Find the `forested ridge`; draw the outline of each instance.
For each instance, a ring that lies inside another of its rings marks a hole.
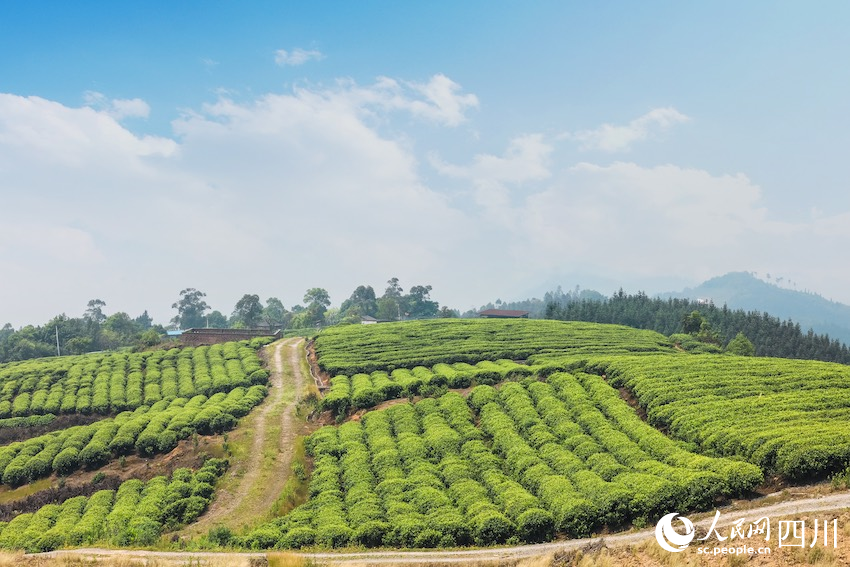
[[[295,333],[312,332],[318,328],[340,324],[358,323],[366,316],[385,321],[459,317],[458,312],[430,299],[431,285],[414,285],[405,293],[397,278],[392,277],[382,296],[378,296],[372,286],[360,285],[337,307],[331,307],[330,294],[323,288],[309,288],[303,296],[304,305],[296,304],[287,310],[280,298],[270,297],[263,303],[258,294],[244,294],[236,303],[230,317],[206,303],[206,293],[194,288],[184,288],[171,307],[177,311],[167,328],[177,330],[195,328],[260,328]],[[146,310],[135,319],[124,312],[105,314],[106,302],[100,299],[91,299],[82,317],[70,317],[62,313],[41,326],[29,325],[16,329],[8,322],[0,328],[0,363],[61,355],[71,355],[110,350],[127,347],[140,350],[158,345],[165,335],[166,326],[154,323]]]
[[[527,310],[533,318],[620,324],[640,329],[653,330],[667,336],[683,332],[684,318],[696,311],[711,327],[711,341],[724,348],[739,332],[753,343],[756,355],[850,363],[850,349],[837,339],[802,328],[799,322],[784,320],[763,311],[735,309],[695,300],[675,298],[666,299],[652,298],[642,292],[632,295],[619,291],[609,298],[595,291],[577,288],[565,292],[559,287],[543,296],[515,302],[496,301],[482,306],[481,310],[494,308]],[[310,288],[303,296],[304,305],[294,305],[290,311],[275,297],[268,298],[264,305],[257,294],[246,294],[238,301],[229,317],[211,308],[205,301],[206,294],[193,288],[184,289],[172,307],[178,312],[170,322],[171,328],[184,329],[195,327],[257,327],[310,332],[318,328],[357,323],[366,316],[385,321],[458,317],[461,313],[430,299],[431,286],[414,286],[405,294],[397,278],[391,278],[383,295],[378,296],[371,286],[360,285],[337,307],[332,307],[329,293],[324,288]],[[124,312],[104,314],[105,301],[90,300],[83,317],[75,318],[61,314],[40,327],[29,325],[16,330],[8,323],[0,329],[0,363],[63,354],[76,354],[127,347],[141,350],[157,345],[165,335],[165,327],[154,323],[146,311],[134,319]],[[478,309],[463,313],[463,318],[478,318]]]
[[[644,293],[627,294],[620,290],[609,299],[562,302],[549,302],[543,317],[550,319],[619,324],[642,329],[652,330],[668,336],[683,331],[683,322],[688,315],[696,311],[707,321],[724,346],[740,332],[754,344],[756,356],[821,360],[831,362],[850,363],[850,350],[847,345],[826,335],[816,334],[810,329],[805,333],[799,324],[789,320],[783,321],[767,313],[755,311],[733,310],[724,305],[719,307],[711,303],[704,303],[687,299],[669,299],[651,298]]]

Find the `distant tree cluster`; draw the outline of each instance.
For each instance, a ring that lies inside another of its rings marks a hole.
[[[756,355],[776,357],[818,360],[850,364],[850,349],[843,343],[826,335],[815,334],[811,329],[804,333],[799,324],[789,320],[783,321],[766,313],[754,311],[732,310],[725,305],[721,307],[685,299],[669,299],[651,298],[641,292],[631,296],[621,290],[607,300],[584,300],[561,303],[550,302],[543,316],[551,319],[620,324],[643,329],[650,329],[668,335],[683,333],[694,336],[707,344],[714,342],[718,345],[726,345],[726,349],[749,352],[749,346],[740,339],[735,340],[739,333],[751,344]]]
[[[124,346],[135,346],[154,345],[159,343],[164,330],[161,326],[154,326],[151,318],[145,310],[139,317],[132,318],[126,313],[120,312],[107,316],[104,312],[107,303],[99,299],[94,299],[88,302],[86,311],[82,317],[72,318],[62,314],[41,326],[28,325],[16,331],[9,323],[0,329],[0,362],[5,362],[57,355],[57,334],[60,354],[80,354],[94,351],[115,349]]]
[[[559,285],[555,290],[546,292],[542,299],[536,298],[508,302],[504,302],[500,299],[482,306],[476,310],[469,310],[463,313],[462,318],[476,318],[480,311],[492,309],[529,311],[529,318],[545,318],[547,307],[552,304],[559,305],[564,305],[578,301],[601,301],[606,298],[599,292],[592,290],[584,290],[577,286],[573,289],[565,292]]]
[[[358,286],[339,308],[332,308],[329,293],[323,287],[308,288],[303,297],[303,305],[297,304],[288,310],[279,298],[270,297],[263,303],[258,294],[245,294],[236,303],[229,317],[206,303],[206,293],[195,288],[186,288],[180,291],[178,298],[171,306],[177,313],[170,321],[170,327],[176,329],[205,328],[261,328],[277,330],[316,328],[341,323],[359,323],[364,315],[387,321],[441,317],[457,317],[459,313],[430,299],[431,285],[416,285],[405,294],[398,278],[392,277],[382,297],[377,297],[373,288],[365,285]],[[90,300],[82,317],[72,318],[62,314],[41,326],[28,325],[16,331],[9,323],[0,328],[0,363],[57,355],[57,332],[60,353],[64,355],[114,349],[123,347],[144,348],[158,345],[167,331],[163,326],[154,324],[146,311],[134,319],[122,312],[109,315],[105,314],[106,302],[100,299]]]
[[[431,285],[419,286],[413,286],[406,295],[397,277],[392,277],[387,283],[387,287],[381,297],[377,297],[372,286],[358,286],[349,298],[342,303],[339,310],[339,320],[348,323],[359,322],[363,316],[373,317],[379,320],[391,321],[409,319],[418,319],[456,316],[456,312],[446,309],[440,310],[439,304],[430,299]]]

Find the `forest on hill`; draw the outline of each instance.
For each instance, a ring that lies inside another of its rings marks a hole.
[[[803,330],[813,328],[816,333],[827,334],[845,343],[850,343],[850,306],[828,299],[813,291],[797,288],[796,283],[780,276],[768,274],[761,275],[751,272],[732,272],[707,280],[698,286],[680,291],[660,294],[662,298],[703,298],[711,300],[716,305],[726,304],[732,309],[743,309],[749,311],[766,312],[783,320],[790,319],[800,324]]]
[[[600,301],[584,300],[565,302],[549,302],[543,317],[549,319],[621,324],[641,329],[653,330],[665,335],[683,332],[684,319],[695,311],[708,323],[716,337],[707,337],[709,341],[713,340],[719,345],[726,345],[740,332],[752,342],[757,356],[820,360],[830,362],[850,363],[850,350],[847,345],[826,335],[815,334],[811,329],[804,333],[799,323],[789,320],[783,321],[765,312],[747,311],[686,299],[671,298],[667,299],[651,298],[644,293],[626,294],[621,290],[609,299]]]

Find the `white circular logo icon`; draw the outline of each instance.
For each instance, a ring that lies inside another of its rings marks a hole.
[[[678,516],[676,512],[665,515],[661,518],[656,526],[655,533],[656,539],[661,547],[670,552],[680,552],[686,549],[695,536],[695,529],[691,521],[687,518],[683,516]],[[673,528],[672,523],[677,516],[685,527],[685,535],[680,534]]]

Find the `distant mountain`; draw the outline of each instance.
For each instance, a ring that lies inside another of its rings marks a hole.
[[[810,328],[820,334],[827,334],[832,338],[850,344],[850,306],[829,300],[817,294],[783,288],[760,279],[746,272],[733,272],[709,280],[694,288],[687,288],[681,292],[671,292],[658,295],[664,298],[686,298],[694,300],[711,300],[716,306],[721,306],[725,303],[729,308],[766,312],[783,320],[792,319],[795,323],[799,323],[804,332]]]

